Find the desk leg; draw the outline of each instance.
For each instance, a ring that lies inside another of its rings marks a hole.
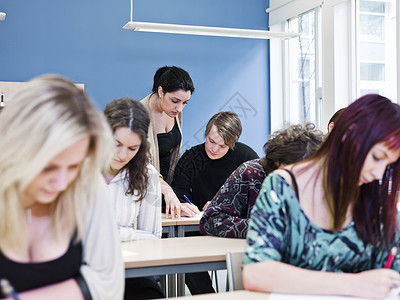
[[[175,236],[175,226],[169,226],[168,234],[168,238],[174,238]]]
[[[178,292],[178,297],[183,296],[185,296],[185,274],[183,273],[181,274],[177,274],[178,281],[177,290],[178,288],[177,294]]]
[[[171,274],[169,275],[168,276],[168,298],[175,297],[176,297],[176,276],[175,274]]]
[[[161,275],[160,278],[160,285],[161,289],[166,297],[167,293],[166,280],[166,275]]]
[[[185,235],[185,226],[183,225],[178,225],[177,228],[177,237],[184,237]]]

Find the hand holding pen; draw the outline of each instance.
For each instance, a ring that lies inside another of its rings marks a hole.
[[[188,204],[193,205],[189,199],[186,195],[183,195],[183,196],[187,203],[190,203]]]
[[[385,269],[387,269],[391,268],[392,265],[395,257],[397,253],[397,247],[393,247],[389,253],[389,254],[387,258],[386,262],[384,266]]]
[[[3,294],[7,296],[8,297],[12,298],[14,300],[20,300],[19,296],[18,295],[15,291],[11,284],[10,283],[7,279],[0,279],[0,286]]]
[[[200,213],[200,212],[197,206],[192,204],[192,203],[186,195],[183,195],[184,198],[187,203],[182,203],[182,215],[184,216],[191,217],[195,216],[195,215]]]

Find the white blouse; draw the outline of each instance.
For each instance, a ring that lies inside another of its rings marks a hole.
[[[149,179],[147,187],[147,192],[144,198],[139,202],[136,190],[134,195],[126,195],[128,186],[125,180],[126,170],[122,171],[115,176],[108,185],[114,204],[114,209],[119,230],[121,241],[127,241],[149,239],[161,238],[162,231],[161,218],[161,189],[159,175],[155,168],[150,164],[147,165]]]

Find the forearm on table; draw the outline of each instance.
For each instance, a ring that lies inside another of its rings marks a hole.
[[[206,234],[208,234],[222,237],[233,238],[245,238],[246,236],[248,225],[248,219],[244,219],[236,216],[233,216],[222,212],[219,214],[214,214],[211,216],[205,216],[205,223],[202,227]],[[214,222],[215,219],[218,219],[218,222]]]
[[[128,227],[120,226],[119,229],[121,240],[123,242],[131,241],[136,240],[155,239],[158,238],[156,235],[151,232],[143,230],[138,230],[131,227]]]
[[[22,300],[38,299],[45,300],[55,300],[53,299],[62,300],[67,300],[74,299],[78,300],[80,299],[84,299],[82,292],[76,280],[74,279],[71,279],[55,284],[50,285],[25,292],[19,293],[19,298]]]
[[[356,275],[347,273],[338,273],[307,270],[284,263],[271,260],[267,261],[245,265],[243,269],[243,282],[246,289],[254,291],[273,292],[295,294],[308,294],[331,295],[339,295],[354,296],[352,282],[351,278]]]

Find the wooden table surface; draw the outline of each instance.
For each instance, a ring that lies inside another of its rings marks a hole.
[[[197,236],[195,237],[186,237],[166,239],[142,240],[122,243],[122,248],[124,252],[123,259],[125,264],[125,268],[133,268],[159,266],[184,264],[220,261],[225,261],[225,256],[227,252],[245,252],[246,239],[236,239],[222,238],[210,236]]]
[[[177,299],[186,300],[190,299],[195,300],[249,300],[268,300],[269,296],[270,295],[266,293],[252,292],[245,290],[238,290],[240,291],[226,292],[220,293],[206,294],[191,296],[180,297]]]

